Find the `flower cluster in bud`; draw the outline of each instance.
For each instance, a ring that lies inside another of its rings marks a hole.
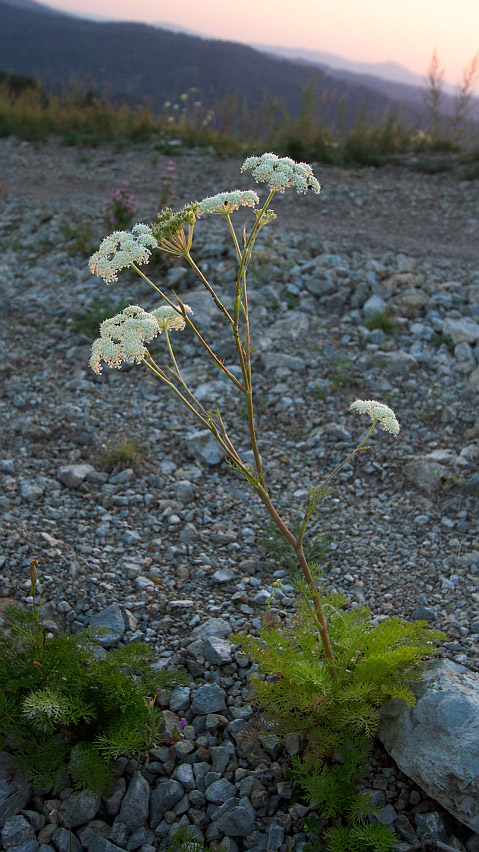
[[[201,213],[200,204],[197,202],[192,202],[187,204],[175,213],[171,208],[166,208],[158,213],[157,220],[152,226],[152,231],[157,240],[167,239],[183,230],[183,225],[193,226],[197,218]]]
[[[255,207],[259,202],[259,198],[256,192],[252,191],[246,191],[236,190],[234,191],[219,193],[211,197],[207,197],[200,202],[200,207],[201,213],[223,214],[227,215],[236,210],[241,206]]]
[[[357,400],[350,405],[350,410],[368,414],[373,420],[379,422],[384,430],[394,434],[399,434],[400,427],[395,415],[391,408],[383,404],[373,400]]]
[[[136,224],[131,232],[121,231],[116,231],[102,240],[99,249],[89,260],[89,267],[91,272],[104,279],[105,283],[118,280],[117,275],[118,271],[135,263],[147,263],[150,257],[152,249],[158,246],[151,229],[146,224]]]
[[[312,167],[306,163],[297,163],[289,157],[279,158],[275,153],[266,153],[260,156],[249,157],[244,161],[241,172],[251,169],[253,176],[257,182],[266,182],[271,189],[283,193],[287,187],[295,187],[298,193],[306,193],[309,189],[318,194],[321,188],[319,183],[313,174]]]

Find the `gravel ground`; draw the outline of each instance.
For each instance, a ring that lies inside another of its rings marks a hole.
[[[310,487],[319,484],[363,437],[367,421],[347,409],[356,398],[381,400],[393,408],[402,426],[397,438],[377,429],[368,451],[336,477],[336,490],[311,523],[311,534],[333,536],[323,567],[328,582],[356,603],[366,603],[378,619],[391,614],[423,618],[449,635],[443,653],[479,670],[479,413],[479,273],[477,267],[479,182],[460,182],[458,169],[437,177],[415,173],[405,166],[358,172],[318,167],[314,171],[324,186],[321,196],[299,197],[291,189],[273,205],[280,218],[264,231],[249,275],[258,431],[269,488],[279,510],[293,523]],[[192,630],[216,616],[238,631],[256,631],[274,579],[281,575],[285,588],[276,591],[274,606],[282,620],[292,615],[294,601],[285,571],[258,545],[268,523],[260,504],[244,483],[208,453],[191,418],[142,368],[107,370],[98,378],[87,367],[91,340],[71,327],[73,315],[86,309],[95,295],[138,304],[148,310],[158,306],[153,291],[127,271],[108,288],[89,273],[86,258],[75,250],[72,232],[92,228],[95,244],[103,237],[102,202],[124,178],[130,181],[140,201],[139,220],[148,221],[167,158],[147,146],[81,151],[52,142],[39,146],[0,139],[0,320],[7,347],[0,364],[2,428],[0,438],[0,596],[28,601],[28,561],[38,557],[48,619],[75,631],[113,603],[127,613],[123,640],[146,638],[162,661],[185,665],[192,677],[192,690],[214,682],[224,691],[230,722],[247,702],[247,670],[234,656],[223,662],[189,651]],[[201,356],[196,339],[186,331],[177,338],[179,364],[207,408],[218,406],[238,447],[248,449],[244,404]],[[240,162],[192,152],[176,157],[180,202],[228,189],[254,187],[239,171]],[[162,285],[174,284],[182,299],[193,307],[200,327],[228,366],[235,350],[207,295],[200,290],[190,272],[175,267],[157,269]],[[196,224],[193,250],[205,273],[230,297],[234,256],[222,223],[213,216]],[[389,762],[384,806],[393,801],[397,814],[432,809]],[[140,442],[140,464],[105,471],[105,448],[131,439]],[[393,333],[367,327],[368,316],[387,307],[396,317]],[[228,836],[231,850],[267,847],[250,835]],[[281,844],[296,834],[294,818],[284,806]],[[260,835],[268,835],[272,815],[259,806]],[[175,811],[209,837],[207,823],[195,822],[188,810]],[[135,848],[167,842],[167,830]],[[217,745],[228,737],[214,729]]]

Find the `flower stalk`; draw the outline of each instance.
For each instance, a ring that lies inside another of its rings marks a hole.
[[[304,551],[303,543],[308,523],[317,507],[331,492],[330,482],[342,468],[367,447],[367,441],[378,422],[386,432],[397,434],[400,426],[390,408],[373,400],[356,400],[350,409],[369,414],[373,422],[362,441],[325,479],[321,486],[311,489],[308,503],[303,511],[298,533],[294,534],[278,512],[269,494],[259,449],[254,413],[250,331],[246,273],[259,231],[276,217],[269,207],[275,194],[293,186],[299,193],[320,192],[320,187],[309,165],[271,154],[250,158],[244,162],[242,171],[252,169],[256,181],[268,183],[269,192],[262,207],[254,210],[255,221],[248,235],[244,226],[241,247],[232,223],[231,214],[241,206],[256,208],[260,198],[253,192],[236,191],[223,193],[187,205],[175,214],[168,208],[160,212],[153,226],[136,225],[131,236],[118,232],[105,240],[90,262],[90,268],[108,282],[116,279],[117,269],[130,265],[158,294],[166,305],[149,314],[136,306],[130,306],[120,315],[104,322],[100,329],[101,336],[93,345],[91,364],[96,373],[101,371],[101,358],[111,366],[119,367],[122,360],[144,364],[157,378],[169,388],[220,444],[230,466],[237,470],[257,493],[273,522],[295,553],[298,565],[309,588],[314,619],[331,679],[335,681],[338,675],[320,593]],[[205,409],[183,378],[169,332],[190,328],[211,360],[245,397],[250,445],[253,453],[255,470],[245,463],[229,436],[219,408],[214,413]],[[175,294],[176,304],[142,272],[138,265],[147,261],[154,247],[182,256],[194,271],[231,329],[242,378],[242,382],[224,365],[191,318],[191,309]],[[194,225],[198,216],[216,214],[225,216],[238,261],[232,310],[228,309],[191,255]],[[162,367],[158,364],[145,344],[163,332],[171,364]]]

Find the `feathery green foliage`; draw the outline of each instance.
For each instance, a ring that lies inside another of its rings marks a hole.
[[[347,608],[348,601],[344,596],[327,592],[322,586],[317,566],[311,566],[321,593],[334,655],[332,668],[325,658],[315,622],[309,587],[303,579],[295,582],[302,596],[296,622],[288,627],[262,627],[258,638],[236,634],[232,637],[259,666],[260,675],[251,680],[254,698],[265,711],[269,730],[281,739],[292,733],[301,734],[306,758],[293,757],[291,774],[308,799],[320,812],[324,821],[342,819],[344,825],[328,827],[324,835],[328,852],[385,852],[393,847],[394,836],[389,828],[367,821],[374,810],[366,792],[355,792],[368,752],[370,738],[376,733],[380,720],[380,707],[390,698],[398,698],[412,705],[415,699],[410,687],[411,682],[420,677],[420,665],[425,658],[437,652],[437,643],[444,637],[437,631],[428,628],[426,622],[409,622],[393,616],[375,624],[366,607]]]
[[[154,704],[158,689],[184,683],[185,679],[181,673],[168,670],[157,672],[152,669],[152,649],[144,643],[132,643],[112,651],[103,658],[99,657],[98,634],[87,628],[73,635],[50,636],[42,626],[39,607],[34,606],[31,612],[12,605],[5,609],[5,626],[0,636],[0,745],[11,751],[11,767],[34,786],[50,788],[55,786],[59,772],[68,770],[77,789],[86,787],[97,793],[104,793],[112,786],[113,778],[110,761],[121,755],[140,755],[162,740],[162,716]]]
[[[295,573],[299,570],[296,556],[292,547],[288,545],[276,526],[271,522],[268,526],[265,535],[259,539],[259,544],[271,555],[272,559],[280,565],[284,566],[287,570]],[[306,541],[304,547],[305,554],[308,562],[317,561],[322,561],[332,541],[332,535],[329,533],[325,533],[318,537],[313,537]],[[295,524],[294,531],[297,535],[299,531],[299,524]]]
[[[191,837],[191,826],[180,825],[171,839],[171,844],[170,848],[171,852],[225,852],[225,843],[212,842],[207,845]]]

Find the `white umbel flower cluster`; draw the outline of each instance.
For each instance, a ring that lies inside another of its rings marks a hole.
[[[295,187],[298,193],[306,193],[309,189],[318,194],[321,188],[319,183],[313,174],[312,167],[306,163],[297,163],[289,157],[279,158],[275,153],[266,153],[258,157],[253,155],[245,160],[241,169],[242,172],[252,168],[253,176],[257,182],[266,182],[271,189],[283,193],[287,187]]]
[[[89,260],[89,267],[91,272],[104,279],[105,283],[117,280],[117,272],[133,263],[147,263],[153,248],[157,247],[157,242],[150,228],[144,224],[138,224],[133,227],[131,232],[121,231],[115,231],[101,242],[99,249]]]
[[[100,337],[93,342],[90,366],[95,373],[100,374],[102,370],[101,361],[105,362],[108,366],[119,368],[123,362],[130,363],[140,363],[146,351],[145,343],[150,341],[160,333],[160,328],[156,317],[146,312],[139,306],[133,305],[127,307],[120,313],[104,321],[100,327]]]
[[[383,404],[373,400],[357,400],[350,405],[350,410],[368,414],[373,420],[379,422],[384,430],[394,434],[399,434],[400,427],[395,415],[391,408]]]
[[[186,322],[183,315],[173,307],[166,305],[159,308],[152,312],[152,316],[154,316],[158,324],[160,333],[163,331],[180,330],[184,330]],[[184,303],[184,307],[187,313],[193,313],[192,308]]]
[[[259,198],[256,192],[235,190],[234,191],[219,193],[213,196],[203,199],[200,203],[200,213],[224,214],[226,215],[236,210],[241,206],[255,207],[259,202]]]

